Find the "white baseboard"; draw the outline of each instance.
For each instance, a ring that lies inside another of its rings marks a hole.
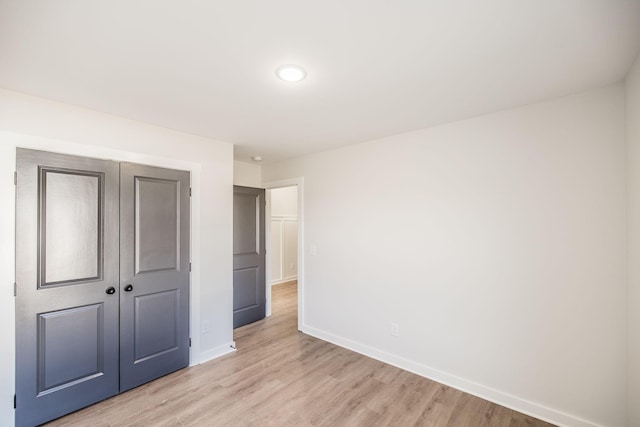
[[[314,328],[307,325],[302,325],[301,332],[345,348],[402,369],[473,395],[511,409],[560,426],[575,427],[599,427],[598,425],[580,418],[491,388],[439,370],[400,356],[395,355],[343,337]]]
[[[233,341],[228,343],[214,348],[200,353],[195,363],[190,366],[193,366],[204,363],[222,356],[230,353],[236,351],[235,341]]]
[[[298,276],[296,275],[297,276],[293,276],[282,279],[276,280],[271,282],[270,286],[274,286],[280,284],[290,282],[296,280],[297,280]]]

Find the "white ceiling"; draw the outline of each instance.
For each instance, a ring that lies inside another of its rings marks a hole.
[[[439,124],[621,81],[640,48],[640,0],[271,0],[231,0],[0,0],[0,87],[23,92],[237,144],[236,159],[245,161],[257,153],[269,162]],[[275,79],[276,66],[293,62],[306,68],[309,78],[296,85]]]

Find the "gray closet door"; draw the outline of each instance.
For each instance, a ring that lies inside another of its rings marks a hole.
[[[177,171],[126,163],[121,163],[121,180],[120,251],[121,269],[120,278],[122,289],[120,294],[121,308],[120,339],[121,352],[120,379],[120,390],[124,391],[187,366],[189,361],[189,243],[190,177],[188,172]]]
[[[37,425],[111,396],[118,392],[118,360],[119,356],[118,327],[119,306],[118,249],[118,163],[21,149],[17,149],[16,250],[16,422],[17,427]]]
[[[235,328],[264,318],[266,305],[265,292],[265,190],[256,188],[234,186],[234,215],[233,238],[233,323]]]

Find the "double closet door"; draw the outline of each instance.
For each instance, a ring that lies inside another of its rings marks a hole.
[[[16,427],[34,426],[66,414],[187,366],[189,357],[189,173],[134,164],[63,155],[31,150],[17,149],[16,231]]]

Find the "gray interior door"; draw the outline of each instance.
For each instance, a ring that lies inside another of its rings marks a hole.
[[[190,177],[188,172],[171,170],[126,163],[121,163],[120,268],[120,278],[122,289],[120,294],[121,308],[120,339],[121,362],[120,369],[120,390],[124,391],[187,366],[189,361],[189,241]]]
[[[119,178],[118,163],[28,150],[17,149],[16,248],[16,423],[17,427],[37,425],[118,393],[118,318],[119,314],[118,241]]]
[[[234,328],[265,318],[265,211],[265,190],[257,188],[234,186],[234,216],[233,239],[233,318]]]

